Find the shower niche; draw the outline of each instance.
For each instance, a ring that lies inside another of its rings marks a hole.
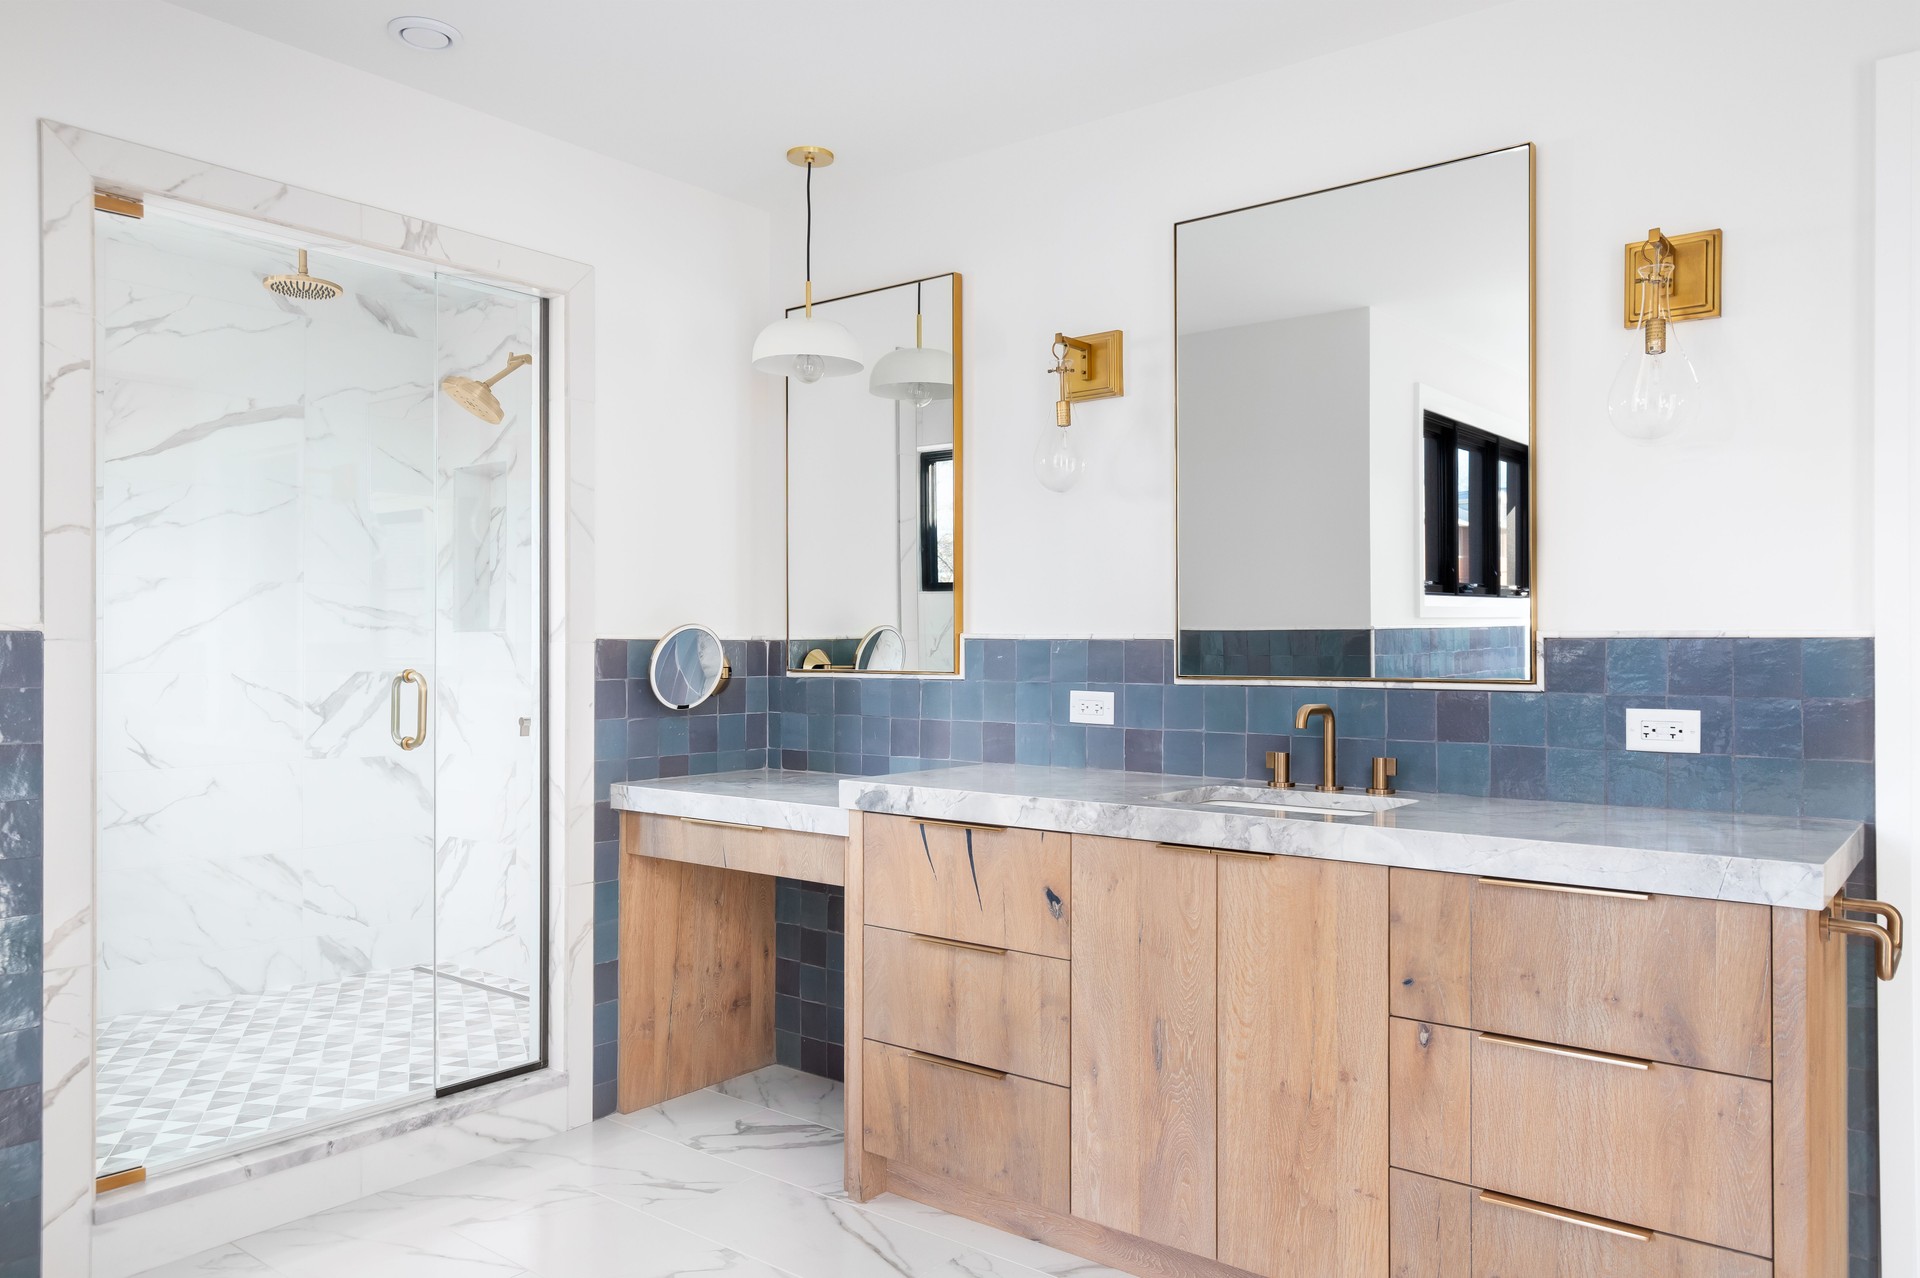
[[[96,212],[98,771],[97,1171],[169,1169],[538,1066],[544,1062],[541,564],[544,316],[539,297],[382,259],[150,208],[139,220]],[[463,387],[483,386],[495,412]]]

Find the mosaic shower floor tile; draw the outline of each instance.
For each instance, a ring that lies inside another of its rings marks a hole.
[[[413,968],[115,1018],[98,1027],[96,1172],[181,1162],[359,1109],[431,1093],[435,1086],[510,1068],[529,1059],[532,1018],[524,983],[461,970]]]

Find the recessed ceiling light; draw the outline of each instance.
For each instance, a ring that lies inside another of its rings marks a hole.
[[[458,29],[444,22],[420,16],[404,16],[393,19],[387,26],[388,33],[405,47],[420,51],[439,52],[451,50],[461,38]]]

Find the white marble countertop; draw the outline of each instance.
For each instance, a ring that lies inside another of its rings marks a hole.
[[[840,797],[841,773],[765,771],[744,771],[615,784],[610,787],[610,805],[617,810],[686,817],[841,836],[848,834],[848,815]]]
[[[1197,778],[996,764],[844,779],[839,784],[840,803],[863,811],[1080,833],[1694,897],[1818,909],[1840,888],[1864,854],[1864,826],[1853,822],[1408,793],[1397,796],[1415,801],[1392,810],[1334,817],[1215,808],[1165,799],[1167,793],[1231,784]]]

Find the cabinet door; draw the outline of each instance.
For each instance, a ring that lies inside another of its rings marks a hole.
[[[1219,1261],[1272,1278],[1380,1278],[1388,1267],[1388,905],[1386,868],[1294,857],[1222,857],[1218,861],[1219,938],[1218,1156],[1220,1169],[1216,1252]]]
[[[1216,866],[1212,854],[1140,841],[1073,837],[1073,895],[1076,913],[1072,942],[1072,1211],[1075,1216],[1203,1256],[1215,1254]]]

